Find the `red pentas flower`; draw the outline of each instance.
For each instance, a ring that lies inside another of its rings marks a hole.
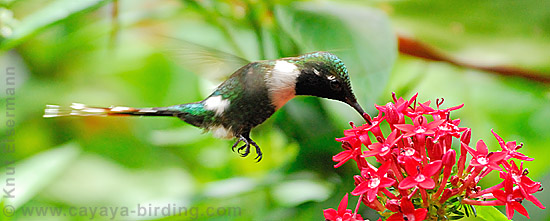
[[[413,95],[411,99],[410,100],[406,100],[400,97],[399,99],[396,98],[395,93],[392,93],[392,97],[394,102],[389,102],[384,106],[376,105],[375,103],[375,108],[384,113],[387,117],[387,122],[391,124],[391,125],[399,123],[404,123],[404,117],[409,111],[407,108],[415,101],[418,94]]]
[[[527,211],[521,204],[523,197],[519,191],[514,191],[513,185],[513,181],[511,176],[507,176],[504,182],[504,191],[499,189],[494,191],[493,192],[494,197],[506,205],[506,214],[508,219],[512,219],[513,215],[514,215],[514,211],[517,211],[528,218],[529,218]]]
[[[520,153],[516,151],[523,147],[523,144],[517,145],[515,141],[506,142],[506,144],[504,141],[501,137],[492,130],[491,131],[497,140],[503,151],[505,151],[507,155],[506,156],[505,160],[507,160],[511,158],[514,158],[522,160],[531,161],[535,159],[533,158],[527,157],[527,156],[521,153]]]
[[[401,150],[399,155],[397,159],[400,164],[403,164],[408,161],[406,160],[412,159],[419,162],[421,161],[420,153],[413,148],[411,147],[406,147]]]
[[[324,210],[324,216],[326,220],[335,221],[363,221],[362,217],[358,214],[354,214],[351,209],[347,209],[348,201],[348,194],[346,194],[339,204],[338,209],[337,211],[331,208],[327,209]]]
[[[470,163],[471,166],[481,168],[487,167],[493,170],[503,170],[499,165],[506,155],[506,152],[493,152],[489,153],[487,145],[481,140],[479,140],[476,146],[477,151],[473,149],[468,146],[464,146],[466,149],[473,157]],[[466,144],[461,144],[464,145]]]
[[[388,217],[387,221],[420,221],[424,220],[428,212],[426,208],[423,208],[415,209],[414,206],[410,200],[405,197],[403,197],[400,201],[400,212],[394,214],[389,217]]]
[[[457,126],[460,124],[460,119],[457,119],[450,122],[449,121],[445,121],[441,124],[439,125],[434,137],[434,140],[438,140],[442,137],[447,136],[452,136],[458,138],[460,137],[460,133],[466,130],[466,128],[461,128]]]
[[[472,206],[506,206],[507,216],[511,219],[515,210],[527,216],[527,212],[522,205],[523,200],[529,200],[542,209],[545,208],[533,194],[542,190],[541,183],[527,178],[528,170],[523,168],[523,161],[519,167],[511,158],[530,161],[534,160],[518,152],[522,145],[517,145],[515,141],[506,142],[493,131],[502,151],[491,152],[483,140],[477,142],[475,149],[470,148],[471,128],[459,127],[460,119],[451,119],[452,112],[462,108],[464,104],[448,108],[442,108],[443,99],[436,99],[436,108],[430,107],[431,101],[417,102],[417,93],[409,100],[398,98],[393,94],[393,101],[383,106],[376,106],[380,113],[371,122],[357,127],[352,123],[352,128],[344,131],[344,137],[336,140],[342,143],[344,151],[332,157],[338,167],[349,161],[356,161],[360,174],[353,176],[355,187],[351,193],[359,196],[355,212],[346,208],[348,199],[347,193],[337,210],[328,209],[323,212],[327,220],[357,220],[362,218],[356,214],[361,204],[379,212],[387,220],[444,220],[450,217],[459,218],[474,212],[468,212]],[[479,181],[495,170],[499,172],[503,182],[485,189],[478,185]],[[378,169],[368,162],[367,158],[377,161],[381,165]],[[471,155],[472,159],[467,166],[467,155]],[[366,151],[361,152],[364,144]]]
[[[389,187],[395,183],[395,180],[385,177],[392,161],[387,161],[386,163],[376,170],[370,167],[364,168],[361,172],[361,174],[364,179],[352,192],[353,195],[358,195],[365,194],[368,202],[374,201],[379,190],[381,188]]]
[[[532,194],[539,191],[541,187],[541,183],[532,181],[527,175],[529,173],[527,169],[523,169],[523,161],[519,169],[513,160],[509,165],[505,160],[504,163],[505,167],[509,173],[503,172],[500,173],[500,177],[503,179],[510,177],[513,182],[518,188],[521,192],[522,196],[540,208],[545,209],[541,202],[535,197]]]
[[[383,156],[387,155],[400,139],[401,137],[402,136],[397,137],[398,130],[394,130],[388,137],[387,139],[380,138],[382,142],[375,143],[367,147],[371,150],[369,151],[365,151],[363,155],[360,156],[364,157],[368,157],[377,155],[382,156]]]
[[[419,163],[413,160],[408,162],[407,161],[405,167],[409,176],[399,183],[399,189],[409,189],[413,187],[417,186],[424,189],[433,189],[435,186],[435,182],[431,177],[441,168],[442,162],[441,160],[433,161],[435,162],[430,163],[421,169]]]
[[[372,133],[375,136],[382,136],[382,134],[380,130],[380,123],[384,121],[387,118],[380,113],[377,117],[371,119],[371,124],[365,124],[361,126],[350,129],[344,131],[344,135],[346,135],[346,138],[350,136],[356,136],[361,142],[367,146],[371,144],[370,139],[368,135],[368,132]],[[341,138],[339,139],[343,139],[345,138]]]
[[[334,156],[333,157],[333,161],[338,162],[340,162],[338,164],[334,165],[334,169],[339,167],[349,160],[354,158],[357,156],[361,155],[361,146],[359,145],[356,147],[352,147],[352,145],[348,142],[344,142],[343,141],[342,146],[346,150]]]
[[[432,121],[434,122],[427,123],[427,121],[426,117],[422,116],[417,116],[413,121],[414,125],[404,124],[396,124],[395,127],[396,127],[402,131],[405,132],[404,137],[410,137],[416,135],[433,135],[435,132],[438,126],[444,122],[444,120]]]
[[[440,107],[444,101],[443,97],[442,99],[437,99],[436,102],[437,109],[434,109],[428,106],[429,104],[427,105],[420,103],[419,104],[423,109],[426,113],[432,115],[435,120],[443,119],[447,118],[448,114],[452,111],[457,110],[463,107],[465,105],[463,104],[445,109],[440,109]]]
[[[376,109],[384,113],[387,118],[388,123],[392,124],[401,124],[405,122],[404,114],[406,110],[410,104],[410,102],[401,98],[397,99],[393,93],[394,102],[396,103],[389,102],[384,106],[380,106],[375,104]],[[415,96],[412,98],[416,98],[416,94]]]
[[[397,106],[390,102],[385,105],[386,106],[381,106],[375,105],[376,108],[380,111],[384,113],[387,117],[388,122],[390,122],[394,124],[403,123],[404,123],[404,116],[402,112],[406,107],[405,104],[407,103],[402,104],[401,106]]]

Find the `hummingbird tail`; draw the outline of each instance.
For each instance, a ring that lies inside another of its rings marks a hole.
[[[57,105],[46,105],[45,113],[42,117],[49,118],[53,117],[72,116],[176,116],[176,114],[181,113],[178,111],[171,110],[164,108],[137,108],[117,106],[113,106],[108,108],[102,107],[90,107],[83,104],[78,103],[74,103],[69,107],[64,107]]]

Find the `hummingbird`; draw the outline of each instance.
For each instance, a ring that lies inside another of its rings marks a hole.
[[[370,125],[370,118],[358,103],[351,87],[348,71],[342,60],[332,53],[323,51],[304,54],[299,56],[253,62],[247,64],[236,71],[226,80],[219,85],[208,97],[201,101],[164,107],[137,108],[120,106],[102,107],[93,107],[78,103],[73,103],[68,109],[57,105],[47,105],[43,117],[78,116],[163,116],[176,117],[194,126],[211,132],[214,137],[229,139],[233,138],[237,139],[232,148],[233,152],[240,142],[244,142],[242,146],[238,147],[237,152],[243,157],[249,156],[251,147],[254,147],[257,154],[255,158],[258,163],[262,158],[262,153],[259,145],[250,138],[251,130],[265,121],[290,100],[296,96],[301,95],[315,96],[344,102],[354,108]]]

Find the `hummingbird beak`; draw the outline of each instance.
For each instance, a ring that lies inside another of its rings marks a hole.
[[[370,118],[369,116],[362,108],[356,100],[357,99],[351,99],[347,98],[346,101],[346,103],[355,109],[365,120],[368,124],[371,124]]]

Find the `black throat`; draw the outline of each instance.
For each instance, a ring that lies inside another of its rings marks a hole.
[[[315,73],[315,69],[319,70],[320,68],[314,66],[318,65],[308,65],[303,67],[300,74],[297,79],[296,84],[295,90],[297,95],[309,95],[332,99],[333,96],[328,88],[330,88],[330,84],[327,80]]]

